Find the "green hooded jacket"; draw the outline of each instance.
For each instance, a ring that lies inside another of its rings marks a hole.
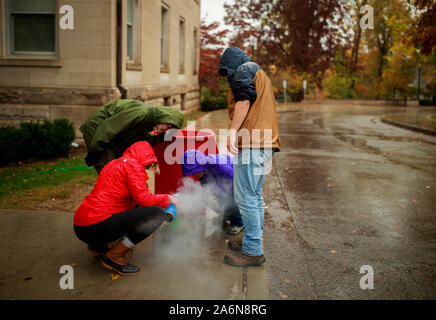
[[[88,155],[85,160],[88,166],[94,165],[99,155],[107,148],[113,150],[115,155],[121,156],[127,147],[138,141],[144,140],[149,141],[152,146],[157,143],[157,140],[148,134],[153,129],[156,124],[163,123],[168,123],[173,125],[178,128],[182,127],[184,116],[182,112],[172,107],[160,106],[151,106],[136,100],[117,100],[101,107],[90,116],[90,117],[79,129],[82,133],[88,151]]]

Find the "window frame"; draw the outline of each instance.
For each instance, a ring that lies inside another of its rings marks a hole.
[[[198,53],[199,55],[198,48],[199,47],[198,40],[198,29],[199,28],[195,27],[193,29],[193,75],[197,75],[198,73]]]
[[[170,73],[169,64],[169,54],[170,56],[169,47],[169,32],[170,22],[169,24],[170,18],[170,7],[162,1],[161,6],[161,19],[160,25],[161,23],[160,42],[160,73]],[[165,20],[163,14],[165,10]]]
[[[41,59],[57,59],[59,55],[59,33],[58,20],[59,2],[55,1],[56,8],[54,13],[26,12],[26,14],[54,14],[54,51],[15,51],[13,32],[13,25],[11,19],[12,13],[10,5],[11,0],[5,1],[4,12],[5,21],[4,28],[4,33],[5,41],[4,43],[6,56],[11,58],[28,59],[32,59],[36,58]]]
[[[178,64],[179,74],[184,74],[185,72],[185,64],[186,40],[186,19],[180,15],[179,20],[179,28],[178,55]]]
[[[136,37],[135,39],[136,34],[135,25],[136,27],[135,7],[137,3],[135,0],[127,0],[126,11],[127,16],[126,21],[126,58],[128,62],[134,62],[136,53],[135,54]],[[132,21],[130,25],[129,23],[129,4],[130,2],[132,6],[131,11],[132,9],[132,15],[131,17]],[[131,29],[131,33],[130,48],[129,47],[129,25]],[[129,56],[129,55],[129,50],[131,54],[131,56]]]
[[[142,0],[132,0],[133,8],[132,17],[133,21],[132,26],[132,31],[131,50],[132,57],[128,56],[129,49],[127,40],[128,36],[128,0],[127,0],[126,5],[126,18],[125,23],[126,31],[126,39],[125,43],[126,47],[126,70],[141,71],[143,70],[142,61],[142,13]]]

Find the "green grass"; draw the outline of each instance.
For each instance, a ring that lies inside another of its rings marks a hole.
[[[14,165],[0,167],[0,208],[37,210],[41,204],[45,204],[43,208],[47,208],[46,201],[55,198],[54,203],[61,203],[55,209],[66,211],[74,211],[74,207],[82,201],[84,196],[82,192],[90,192],[89,188],[94,184],[98,176],[93,167],[87,167],[84,160],[86,153],[85,149],[82,151],[76,151],[75,155],[69,158],[62,158],[46,160],[34,160],[30,159]],[[183,127],[186,127],[188,121],[193,121],[206,114],[204,111],[196,110],[186,114],[185,117]],[[67,200],[67,204],[59,200]]]
[[[97,178],[97,174],[92,167],[87,167],[84,161],[83,155],[79,155],[74,157],[66,159],[60,159],[49,161],[40,161],[13,167],[4,167],[0,168],[0,199],[25,190],[34,189],[44,187],[54,187],[70,181],[79,177],[83,177],[87,181],[91,178]]]

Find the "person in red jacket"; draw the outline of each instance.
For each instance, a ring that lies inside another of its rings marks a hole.
[[[88,245],[88,252],[103,256],[102,263],[104,267],[115,271],[122,275],[132,275],[139,273],[139,268],[129,263],[125,256],[136,245],[157,230],[166,218],[164,211],[171,203],[177,204],[177,199],[167,194],[154,194],[148,189],[146,168],[157,168],[157,160],[149,142],[141,141],[130,146],[124,153],[122,157],[111,161],[103,168],[92,191],[78,208],[74,216],[74,230],[77,237]],[[120,239],[113,248],[108,248],[108,243]]]

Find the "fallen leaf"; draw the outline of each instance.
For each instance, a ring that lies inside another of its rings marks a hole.
[[[281,298],[286,299],[288,298],[288,295],[286,295],[279,290],[277,290],[277,291]]]
[[[352,233],[356,233],[358,231],[356,230],[352,230]]]
[[[327,185],[329,188],[334,186],[334,184],[329,184]]]
[[[417,203],[417,200],[412,200],[412,202]]]
[[[121,277],[120,276],[119,274],[111,273],[111,280],[114,281],[112,280],[117,280]]]
[[[286,279],[282,281],[285,281],[283,282],[290,283],[290,280]]]
[[[330,250],[330,253],[335,254],[338,252],[335,250]]]

